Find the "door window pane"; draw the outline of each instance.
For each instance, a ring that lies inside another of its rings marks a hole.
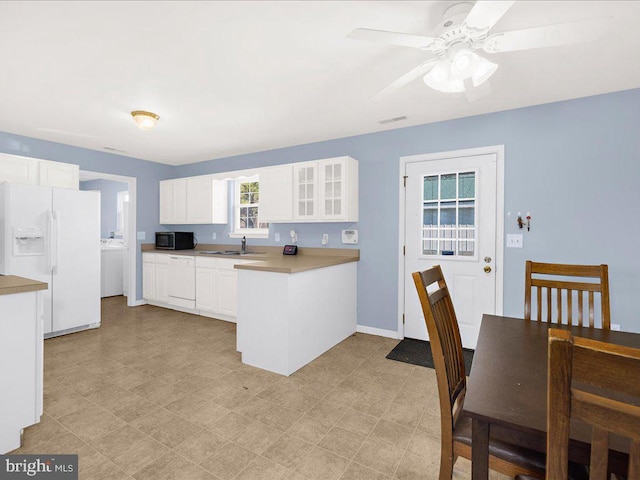
[[[434,200],[438,200],[438,176],[428,176],[424,177],[423,188],[424,191],[423,198],[424,201]]]
[[[441,195],[440,193],[440,199],[455,199],[457,190],[456,187],[457,176],[458,175],[454,174],[441,175],[440,186]]]
[[[422,244],[422,255],[445,256],[475,256],[476,247],[476,207],[475,188],[476,172],[457,172],[438,175],[424,176],[423,181],[422,209],[423,213]]]

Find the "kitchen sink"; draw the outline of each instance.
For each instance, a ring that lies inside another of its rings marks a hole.
[[[249,251],[244,253],[238,250],[226,250],[224,251],[201,251],[197,252],[200,254],[209,255],[230,255],[234,256],[249,255],[253,255],[263,253],[261,252],[253,252]]]

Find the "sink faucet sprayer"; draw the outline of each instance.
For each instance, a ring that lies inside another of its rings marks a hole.
[[[242,254],[246,253],[246,238],[247,237],[243,236],[241,242],[241,252]]]

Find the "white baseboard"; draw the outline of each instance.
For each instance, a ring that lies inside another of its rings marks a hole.
[[[356,332],[362,333],[385,337],[390,338],[397,339],[401,339],[397,331],[388,330],[371,327],[361,325],[357,325]]]
[[[140,300],[135,300],[130,306],[132,307],[145,305],[149,303],[147,301],[143,299],[138,299]]]

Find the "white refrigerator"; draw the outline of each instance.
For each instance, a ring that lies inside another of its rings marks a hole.
[[[45,338],[101,326],[100,282],[101,255],[100,246],[100,193],[23,184],[2,183],[0,187],[0,274],[17,275],[48,283],[49,289],[43,292],[44,332]]]

